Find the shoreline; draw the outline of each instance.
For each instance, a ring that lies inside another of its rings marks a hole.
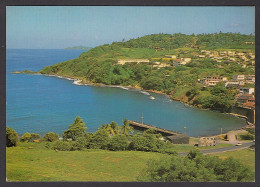
[[[175,98],[161,91],[153,90],[145,90],[143,89],[139,86],[133,86],[127,85],[129,86],[111,85],[106,85],[102,83],[93,83],[89,81],[85,80],[82,80],[82,77],[70,77],[62,75],[52,74],[43,74],[39,72],[37,72],[29,73],[24,71],[18,72],[20,71],[15,71],[10,73],[19,74],[30,74],[41,75],[45,76],[54,77],[62,79],[66,79],[74,82],[71,83],[76,85],[83,86],[90,86],[101,87],[120,88],[125,90],[129,90],[132,89],[136,91],[138,91],[148,96],[152,96],[147,92],[150,92],[167,96],[170,100],[181,102],[181,103],[190,107],[199,108],[197,109],[204,110],[211,110],[209,109],[203,109],[195,106],[188,103],[183,100]],[[245,116],[233,113],[222,113],[225,114],[231,115],[236,117],[245,119],[246,121],[246,125],[240,128],[231,130],[225,133],[221,133],[224,134],[225,134],[231,131],[235,131],[244,129],[248,127],[250,124],[250,126],[254,126],[254,124],[252,124],[246,119],[249,119]],[[216,135],[196,136],[191,136],[189,137],[196,138],[205,137],[209,137],[218,136],[222,134],[216,134]],[[219,112],[219,111],[212,110],[212,111]]]

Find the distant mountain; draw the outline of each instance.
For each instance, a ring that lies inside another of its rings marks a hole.
[[[68,47],[64,49],[74,49],[85,50],[89,50],[93,47],[79,46],[76,46],[72,47]]]

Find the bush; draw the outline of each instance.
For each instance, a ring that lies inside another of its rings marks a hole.
[[[110,138],[106,130],[105,129],[101,129],[97,131],[96,131],[90,139],[90,141],[88,145],[88,148],[95,149],[107,149],[108,147],[108,143],[109,145]]]
[[[116,135],[112,137],[108,145],[108,149],[110,150],[117,151],[126,150],[128,146],[129,142],[128,144],[128,140],[126,136],[122,134],[123,135]]]
[[[73,150],[72,143],[73,142],[61,141],[55,141],[51,147],[53,148],[51,149],[62,151],[71,151]]]
[[[78,137],[76,141],[72,142],[72,149],[75,150],[81,150],[87,146],[87,139],[84,137]]]
[[[196,150],[190,152],[186,157],[174,156],[170,156],[164,157],[159,160],[150,160],[148,163],[148,167],[143,171],[138,179],[140,181],[158,182],[181,181],[198,181],[202,182],[217,181],[215,182],[222,181],[254,181],[254,176],[251,170],[247,167],[242,164],[238,161],[232,158],[230,158],[223,160],[217,157],[207,156],[201,155],[203,154]]]
[[[21,136],[20,141],[23,142],[29,142],[31,139],[31,134],[27,132]]]
[[[6,127],[6,146],[9,147],[16,146],[18,141],[18,133],[17,135],[16,131],[9,127]]]
[[[239,134],[238,137],[239,140],[254,140],[255,138],[256,137],[252,134],[249,133],[245,134]]]
[[[37,140],[41,138],[39,134],[35,133],[31,133],[31,137],[30,141],[32,141]]]
[[[50,132],[46,134],[45,134],[43,138],[44,142],[45,141],[53,142],[59,140],[59,135],[55,133],[51,132]]]
[[[145,133],[143,135],[137,134],[139,135],[134,135],[130,144],[129,143],[129,148],[130,150],[145,151],[150,151],[155,152],[159,150],[160,146],[161,146],[165,143],[163,142],[161,142],[157,139],[155,134],[151,134]]]

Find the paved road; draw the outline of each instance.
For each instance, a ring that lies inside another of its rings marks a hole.
[[[240,146],[235,146],[227,147],[212,149],[205,150],[201,150],[202,153],[204,154],[219,153],[223,152],[236,150],[246,148],[252,146],[250,145],[255,145],[255,142],[246,142],[248,143],[244,143]],[[183,152],[185,153],[179,153],[179,156],[185,156],[189,153],[187,152]]]

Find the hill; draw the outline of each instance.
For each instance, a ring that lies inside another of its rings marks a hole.
[[[223,76],[230,79],[235,75],[239,74],[250,75],[254,74],[254,68],[251,64],[254,59],[254,36],[230,33],[217,33],[215,34],[185,35],[186,34],[154,34],[131,40],[124,42],[115,42],[109,45],[107,44],[93,48],[90,50],[81,54],[78,58],[43,68],[40,72],[42,74],[51,74],[80,79],[84,83],[129,86],[149,90],[153,90],[170,95],[174,99],[181,100],[200,107],[226,111],[235,103],[235,92],[222,89],[223,93],[226,94],[223,98],[219,98],[220,93],[214,95],[210,88],[202,91],[203,85],[198,82],[198,79],[202,79],[207,76]]]
[[[71,49],[69,50],[74,49],[85,50],[89,50],[93,47],[79,46],[76,46],[72,47],[68,47],[64,49]]]

